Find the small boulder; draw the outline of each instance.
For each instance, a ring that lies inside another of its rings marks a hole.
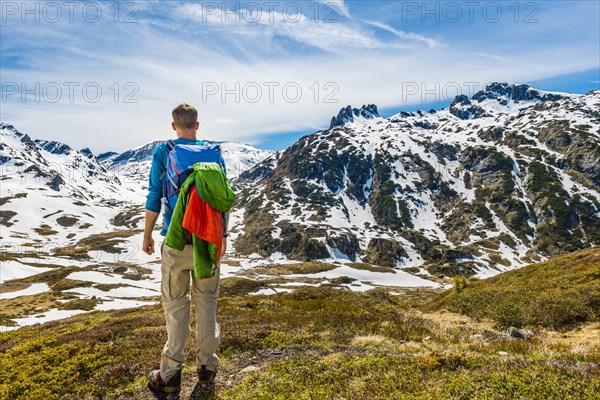
[[[246,367],[239,372],[240,375],[244,375],[248,373],[254,372],[258,370],[259,370],[259,368],[255,366],[251,365]]]
[[[519,329],[513,326],[509,327],[507,331],[508,335],[514,338],[522,339],[526,339],[532,337],[534,333],[533,332],[532,330],[520,329]]]

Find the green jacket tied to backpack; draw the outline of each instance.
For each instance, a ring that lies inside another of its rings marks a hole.
[[[201,279],[213,276],[215,267],[220,255],[222,235],[221,213],[229,211],[233,204],[235,197],[225,173],[217,163],[209,162],[200,162],[193,165],[193,171],[182,185],[167,233],[165,243],[169,247],[182,251],[187,243],[188,235],[192,235],[192,240],[195,277]]]

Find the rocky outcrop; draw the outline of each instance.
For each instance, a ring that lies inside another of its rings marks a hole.
[[[370,104],[368,105],[363,105],[360,109],[356,108],[353,108],[349,105],[343,108],[339,111],[338,115],[333,117],[331,121],[329,129],[338,126],[342,126],[349,122],[354,122],[355,118],[360,117],[366,119],[380,118],[377,108],[376,104]]]
[[[472,103],[468,96],[464,95],[458,95],[452,103],[449,108],[449,112],[456,117],[460,119],[465,120],[476,118],[480,118],[485,116],[489,116],[484,109]]]
[[[352,261],[355,261],[357,255],[360,250],[360,246],[359,242],[357,238],[354,234],[347,234],[339,233],[341,234],[329,235],[327,237],[326,242],[331,248],[336,250],[343,255],[347,257]]]
[[[377,265],[391,267],[396,267],[402,260],[408,256],[406,251],[398,241],[381,238],[372,238],[369,242],[364,259],[366,262]]]
[[[73,149],[69,146],[63,143],[52,141],[40,140],[36,139],[34,142],[42,148],[47,151],[53,154],[62,155],[66,155],[70,154]]]
[[[565,98],[564,96],[552,93],[544,93],[524,84],[517,84],[499,83],[495,82],[487,85],[485,89],[476,93],[472,96],[472,100],[481,101],[489,99],[500,100],[501,105],[503,100],[511,100],[516,102],[525,101],[532,101],[536,100],[543,101],[553,101]]]

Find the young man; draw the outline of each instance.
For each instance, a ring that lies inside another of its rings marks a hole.
[[[199,381],[194,390],[195,394],[201,396],[212,392],[219,359],[216,352],[221,340],[220,329],[216,319],[216,302],[218,297],[220,268],[218,262],[215,276],[205,279],[195,279],[194,274],[194,265],[192,245],[188,243],[182,252],[165,245],[163,240],[161,247],[162,264],[161,297],[165,315],[168,339],[162,351],[160,369],[152,371],[148,377],[150,388],[163,393],[174,393],[170,396],[177,399],[181,384],[181,370],[184,365],[184,350],[189,331],[190,307],[189,291],[191,278],[193,287],[192,292],[195,307],[196,329],[196,357]],[[153,255],[155,243],[152,237],[152,233],[161,209],[163,177],[166,170],[168,158],[168,150],[163,142],[156,147],[153,156],[149,180],[149,192],[147,198],[145,224],[143,243],[143,252]],[[181,104],[172,111],[172,128],[177,134],[176,144],[203,144],[195,137],[199,126],[196,108],[186,104]],[[221,255],[225,254],[227,237],[226,228],[228,223],[225,219]],[[168,230],[164,226],[161,235],[166,236]],[[221,154],[220,164],[224,166]]]

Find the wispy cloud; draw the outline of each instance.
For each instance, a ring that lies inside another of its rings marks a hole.
[[[389,25],[381,22],[375,21],[364,21],[368,24],[384,30],[393,34],[402,39],[407,40],[425,43],[431,48],[437,47],[438,43],[435,39],[424,36],[419,34],[401,31],[396,29]]]
[[[534,25],[510,25],[511,39],[506,40],[506,28],[495,23],[480,26],[481,35],[465,34],[456,26],[427,29],[427,36],[411,32],[426,32],[422,25],[406,24],[392,18],[396,2],[385,2],[387,12],[378,14],[371,8],[367,19],[365,9],[375,2],[351,2],[350,18],[340,18],[337,24],[314,23],[309,14],[298,15],[297,23],[286,21],[279,10],[263,15],[258,22],[214,20],[215,15],[204,17],[198,3],[173,5],[160,2],[144,2],[135,24],[115,23],[108,17],[94,24],[79,20],[72,23],[22,23],[19,18],[3,23],[0,42],[3,82],[24,83],[28,89],[54,82],[61,85],[64,93],[60,101],[52,102],[44,95],[38,102],[31,93],[23,103],[19,92],[1,104],[1,118],[36,137],[58,140],[80,147],[90,147],[95,151],[122,150],[170,136],[170,109],[182,102],[193,104],[199,109],[202,138],[254,142],[264,135],[323,129],[342,106],[375,103],[382,108],[401,108],[403,104],[437,100],[421,95],[438,87],[437,96],[445,94],[444,87],[469,82],[484,84],[491,81],[529,82],[548,77],[597,67],[598,22],[588,19],[585,25],[572,28],[570,40],[557,39],[553,21],[581,21],[583,6],[564,7],[551,15],[537,15],[541,22]],[[95,103],[82,99],[82,87],[88,83],[96,83],[103,89],[102,97]],[[70,103],[64,82],[76,82],[75,100]],[[407,84],[419,88],[416,94],[407,97]],[[125,96],[131,93],[137,102],[125,102]],[[261,92],[258,99],[253,98],[257,85]],[[104,15],[112,16],[107,2]],[[294,90],[302,90],[297,100]],[[550,32],[554,40],[545,40]]]
[[[503,62],[509,62],[512,60],[511,59],[501,56],[493,54],[489,54],[480,52],[474,52],[473,54],[478,56],[486,58]]]
[[[271,40],[278,37],[290,39],[299,43],[330,52],[339,53],[353,52],[357,49],[381,49],[402,47],[402,43],[386,40],[382,40],[363,28],[358,23],[337,21],[332,23],[325,23],[319,20],[315,20],[313,16],[307,16],[301,13],[290,14],[272,10],[253,10],[221,8],[210,9],[201,4],[183,4],[176,8],[176,14],[180,17],[217,30],[226,30],[231,35],[260,37],[266,40]],[[403,38],[421,40],[421,36],[406,34]],[[348,11],[344,6],[343,10]],[[342,0],[341,5],[345,5]]]

